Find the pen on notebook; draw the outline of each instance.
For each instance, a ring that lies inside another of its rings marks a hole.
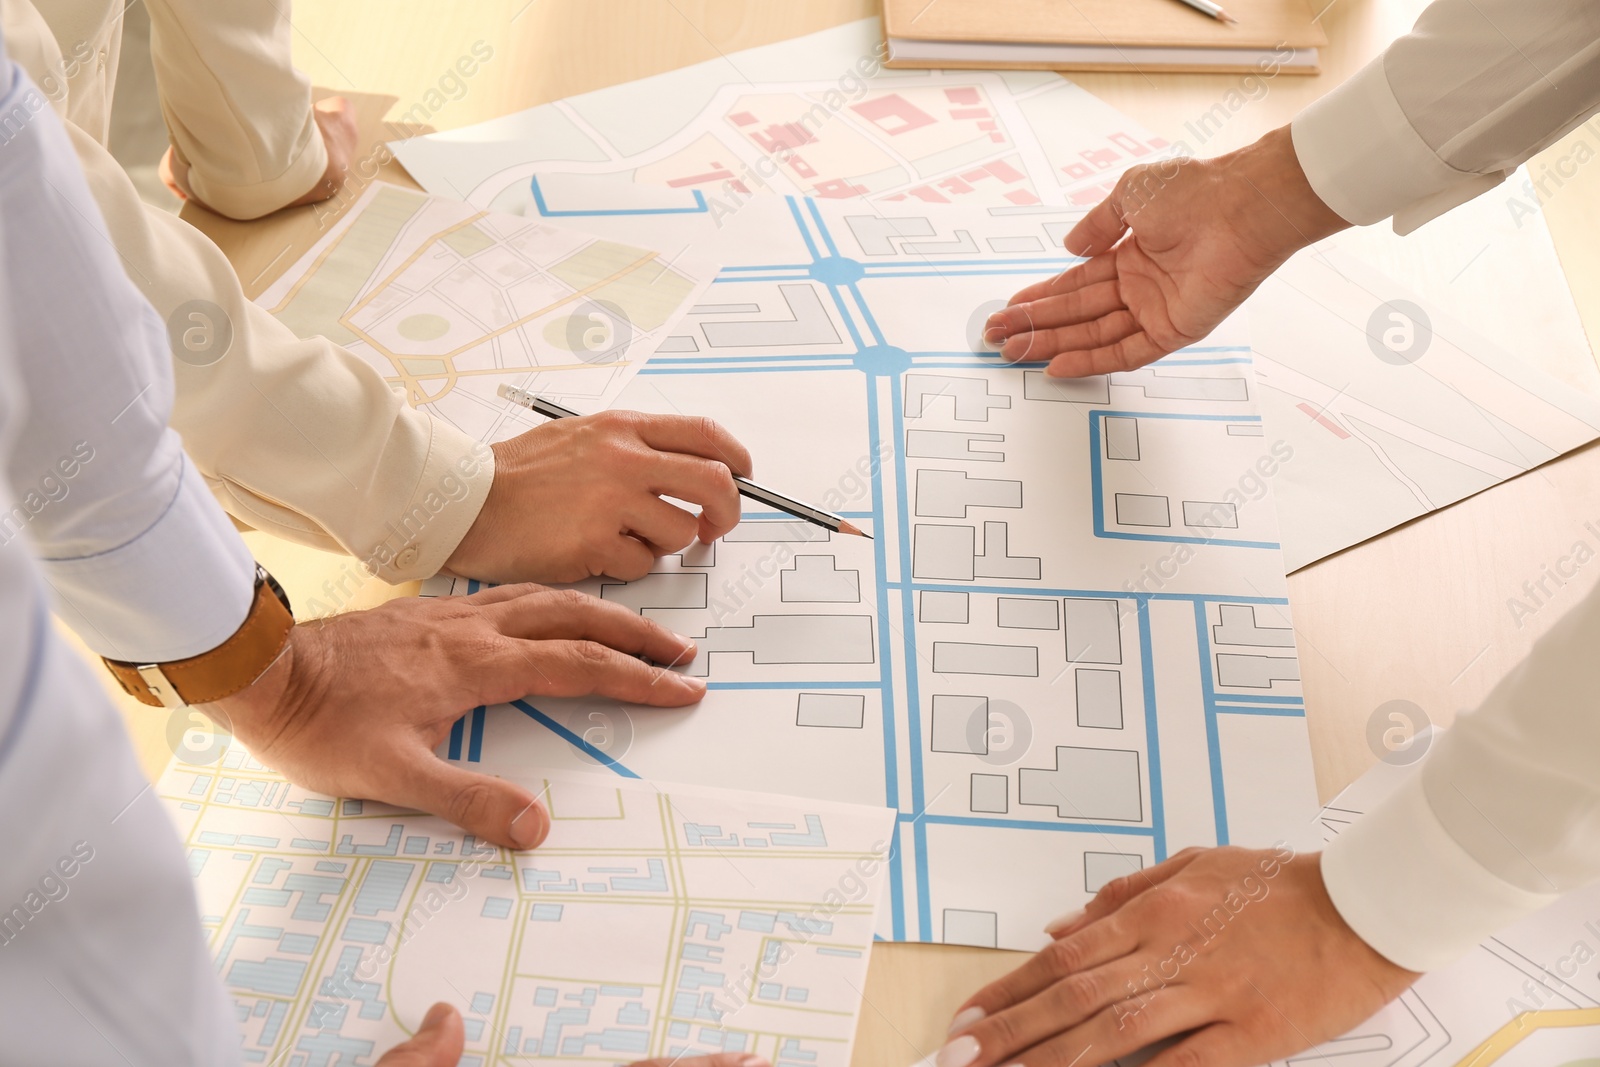
[[[871,540],[872,535],[860,529],[844,518],[790,497],[739,475],[734,475],[733,479],[741,495],[765,504],[826,529],[843,534],[865,537]],[[502,383],[497,390],[499,396],[552,419],[578,417],[579,413],[547,400],[527,391]]]
[[[1232,16],[1218,4],[1208,0],[1179,0],[1183,3],[1213,18],[1225,23],[1237,23],[1237,19]]]

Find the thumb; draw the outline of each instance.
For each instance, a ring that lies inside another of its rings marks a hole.
[[[464,1050],[464,1032],[462,1019],[458,1011],[450,1005],[442,1002],[432,1005],[416,1034],[409,1040],[391,1049],[377,1061],[377,1067],[456,1067]]]
[[[497,777],[467,770],[440,759],[432,750],[419,746],[397,761],[398,781],[385,794],[386,799],[442,817],[481,839],[513,849],[534,849],[545,839],[549,829],[548,814],[539,799],[526,788]]]
[[[1129,227],[1122,211],[1122,191],[1127,178],[1125,174],[1117,183],[1111,193],[1078,222],[1066,236],[1063,243],[1067,251],[1074,255],[1090,257],[1102,254],[1115,245]]]

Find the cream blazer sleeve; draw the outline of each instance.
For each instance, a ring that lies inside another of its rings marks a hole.
[[[391,583],[438,572],[477,517],[493,476],[493,454],[459,430],[410,408],[368,364],[322,338],[301,339],[246,298],[231,264],[207,237],[175,216],[143,203],[128,177],[104,146],[120,36],[120,0],[0,0],[9,53],[30,75],[63,120],[123,267],[170,328],[203,327],[229,339],[200,359],[174,359],[176,395],[171,421],[213,494],[240,523],[322,549],[348,552]],[[201,0],[155,0],[150,7],[160,41],[157,62],[174,137],[208,144],[189,160],[205,176],[196,193],[256,205],[297,196],[313,183],[290,175],[322,171],[320,139],[311,130],[308,89],[288,61],[288,32],[278,19],[282,3],[233,3],[202,8]]]
[[[1437,0],[1423,11],[1412,31],[1398,39],[1362,70],[1301,113],[1292,124],[1293,141],[1301,165],[1318,196],[1348,222],[1363,226],[1392,217],[1395,230],[1404,235],[1440,214],[1496,186],[1519,165],[1600,110],[1600,4],[1585,0]]]
[[[265,2],[236,2],[219,5],[215,0],[146,0],[151,22],[151,47],[163,116],[176,153],[193,168],[188,179],[195,195],[221,213],[235,219],[251,219],[270,213],[304,194],[322,177],[328,157],[312,115],[309,79],[292,66],[289,5]]]

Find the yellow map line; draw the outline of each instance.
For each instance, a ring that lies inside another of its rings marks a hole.
[[[417,384],[423,380],[444,380],[444,387],[438,395],[443,395],[454,388],[457,378],[464,373],[453,366],[453,358],[493,339],[518,329],[541,316],[564,306],[633,273],[660,256],[652,250],[607,276],[453,350],[440,354],[398,356],[351,320],[350,316],[380,291],[381,285],[374,288],[366,299],[340,317],[339,322],[391,361],[398,373],[393,380],[401,382],[414,403],[421,403],[433,398],[423,396]],[[400,361],[409,358],[441,359],[445,364],[446,372],[418,375],[408,372]],[[585,362],[554,368],[531,366],[525,370],[534,371],[550,369],[580,369],[616,366],[616,363],[594,364]],[[418,255],[443,235],[435,235],[413,255]]]
[[[384,287],[393,284],[400,275],[417,261],[434,244],[442,241],[445,237],[466,227],[487,216],[487,212],[479,212],[464,220],[432,235],[384,278],[371,286],[367,293],[341,316],[340,322],[349,327],[348,317],[364,309]],[[467,257],[462,257],[463,263]]]
[[[1584,1009],[1542,1010],[1523,1012],[1505,1024],[1457,1063],[1456,1067],[1487,1067],[1536,1031],[1545,1029],[1587,1026],[1600,1026],[1600,1008]]]
[[[505,325],[457,348],[446,353],[417,356],[397,357],[353,323],[348,320],[348,314],[341,317],[340,322],[360,336],[376,349],[390,358],[442,358],[448,360],[485,342],[520,328],[538,317],[563,306],[630,274],[659,257],[659,253],[651,251],[610,275]]]
[[[306,272],[293,284],[279,303],[268,311],[275,317],[290,304],[300,291],[317,272],[348,233],[348,229],[339,234],[316,258]]]
[[[507,375],[532,372],[576,369],[621,367],[628,365],[632,361],[620,360],[615,362],[601,363],[580,362],[568,364],[531,366],[525,367],[498,367],[410,374],[405,376],[409,381],[430,381],[440,379],[490,375]],[[390,377],[385,380],[395,383],[401,383],[400,377]],[[405,358],[428,359],[438,357],[418,356]]]

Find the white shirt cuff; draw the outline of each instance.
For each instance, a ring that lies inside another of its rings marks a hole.
[[[185,454],[175,497],[159,518],[142,534],[118,548],[92,556],[40,561],[54,591],[59,615],[96,654],[121,661],[157,663],[193,657],[219,645],[241,627],[253,602],[255,565],[247,548]]]
[[[1497,878],[1462,849],[1437,818],[1424,792],[1421,773],[1413,773],[1395,792],[1333,840],[1322,855],[1322,878],[1337,910],[1359,937],[1390,961],[1409,970],[1423,972],[1438,969],[1467,953],[1485,938],[1558,899],[1559,895],[1529,892]]]
[[[1302,111],[1292,122],[1291,135],[1298,159],[1314,191],[1330,208],[1351,224],[1368,225],[1393,216],[1395,232],[1403,234],[1504,181],[1504,173],[1480,174],[1458,170],[1443,161],[1414,128],[1392,92],[1381,54],[1341,85]]]

